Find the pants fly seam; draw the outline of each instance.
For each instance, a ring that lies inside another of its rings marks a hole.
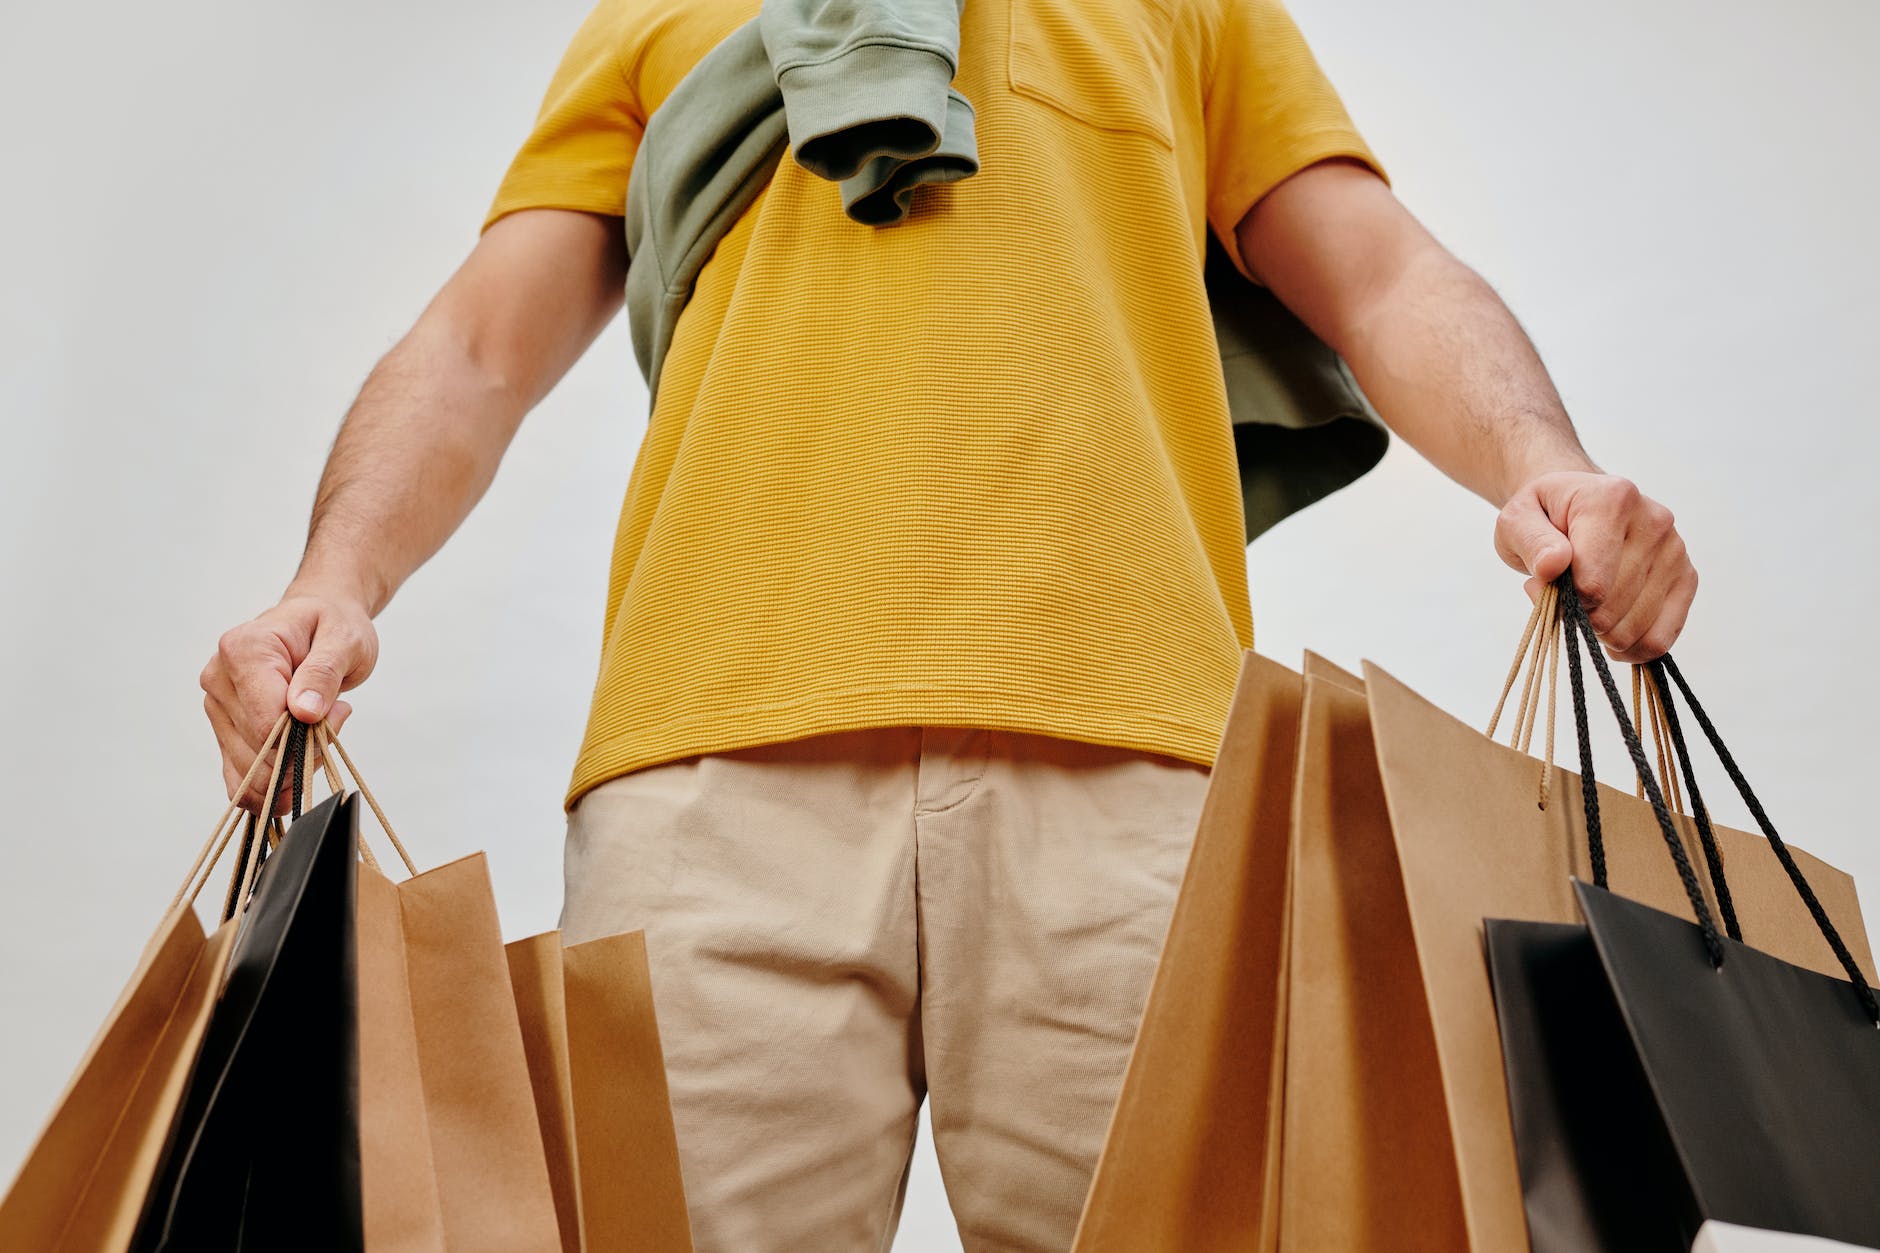
[[[980,759],[978,770],[964,794],[949,802],[936,808],[920,808],[918,801],[918,790],[919,766],[917,763],[917,802],[912,814],[918,827],[918,820],[947,813],[966,803],[975,795],[989,770],[992,753],[991,739],[993,732],[989,729],[977,728],[985,738],[986,748]],[[925,744],[925,728],[923,727],[919,761],[923,763],[926,757]]]

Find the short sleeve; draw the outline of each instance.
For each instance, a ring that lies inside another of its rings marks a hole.
[[[1276,185],[1312,163],[1339,156],[1358,159],[1389,180],[1359,133],[1281,0],[1221,0],[1221,14],[1203,104],[1207,157],[1207,209],[1210,226],[1242,274],[1252,277],[1239,253],[1235,230],[1245,213]]]
[[[484,230],[509,213],[530,208],[559,208],[623,216],[629,174],[644,131],[645,118],[624,67],[627,32],[622,0],[600,0],[572,39],[550,84],[532,130],[511,163],[482,226]]]

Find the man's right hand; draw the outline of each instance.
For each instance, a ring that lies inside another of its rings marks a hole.
[[[221,750],[226,790],[231,799],[284,709],[308,724],[325,717],[337,732],[352,709],[337,696],[368,678],[378,658],[378,637],[364,601],[321,591],[291,589],[281,602],[257,617],[225,632],[200,677],[205,709]],[[263,772],[239,798],[242,808],[258,812],[267,783]],[[289,801],[285,782],[271,812],[286,813]],[[317,749],[309,745],[310,764],[319,764]]]

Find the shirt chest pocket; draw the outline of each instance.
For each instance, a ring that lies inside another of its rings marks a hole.
[[[1146,136],[1170,148],[1174,147],[1166,80],[1173,17],[1170,0],[1010,0],[1009,80],[1014,93],[1043,102],[1095,128]]]

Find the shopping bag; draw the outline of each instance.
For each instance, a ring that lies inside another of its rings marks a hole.
[[[274,751],[305,728],[283,713],[241,787],[273,760],[266,794],[276,794],[286,759],[294,761],[294,828],[277,840],[250,827],[241,843],[220,929],[206,936],[191,907],[241,823],[242,813],[230,804],[0,1207],[0,1249],[126,1250],[142,1217],[146,1240],[171,1247],[353,1247],[348,1219],[356,1214],[373,1251],[550,1250],[559,1247],[554,1200],[486,864],[479,854],[394,883],[357,838],[357,799],[370,806],[409,869],[413,865],[351,761],[325,724],[315,725],[334,797],[300,819],[303,750]],[[298,1118],[332,1123],[341,1151],[311,1135],[297,1146],[318,1157],[310,1173],[291,1171],[297,1149],[266,1152],[276,1171],[244,1192],[240,1173],[228,1176],[218,1200],[196,1189],[200,1175],[244,1169],[235,1098],[259,1086],[251,1147]],[[322,951],[338,964],[318,968],[303,1009],[338,996],[338,1009],[299,1032],[282,1026],[296,1006],[274,1012],[274,989],[298,985],[304,955]],[[240,924],[255,903],[299,901],[311,887],[324,904],[284,929]],[[244,1059],[251,1035],[291,1035],[315,1060],[295,1074],[295,1049],[279,1050],[271,1071]],[[280,1214],[318,1202],[320,1218],[263,1238],[277,1212],[274,1181],[306,1178]],[[351,908],[352,973],[338,990],[324,975],[344,971],[345,944],[332,919]],[[320,1189],[336,1171],[340,1184],[356,1179],[357,1202],[319,1203]],[[356,1059],[353,1096],[331,1097],[348,1056]],[[312,950],[288,941],[314,922],[323,924]],[[344,795],[334,756],[352,771],[359,793]],[[223,987],[239,939],[245,974]],[[342,865],[354,892],[349,908],[335,876]],[[341,1125],[350,1119],[356,1130],[350,1152]],[[246,1224],[230,1237],[229,1215]]]
[[[347,1250],[364,1248],[360,1201],[356,1033],[354,993],[354,850],[358,844],[354,798],[337,794],[296,821],[259,870],[231,952],[226,979],[209,1021],[131,1245],[139,1253],[206,1253],[213,1250]]]
[[[330,766],[329,783],[338,789],[337,758],[407,870],[408,877],[394,881],[362,845],[356,866],[358,967],[359,1131],[364,1231],[371,1253],[549,1253],[561,1247],[554,1199],[522,1034],[486,859],[480,852],[420,873],[346,751],[323,722],[314,728]]]
[[[365,802],[411,875],[396,882],[384,873],[353,826],[343,862],[355,895],[352,921],[356,968],[347,990],[354,999],[355,1094],[342,1104],[356,1129],[352,1156],[359,1181],[358,1212],[365,1243],[376,1253],[439,1253],[443,1250],[552,1250],[558,1247],[554,1205],[487,864],[478,853],[420,874],[346,750],[323,722],[314,727],[336,799],[343,793],[336,761],[344,764],[358,790],[342,799],[349,813]],[[329,1239],[316,1231],[292,1238]],[[298,810],[300,785],[296,775],[294,805]]]
[[[64,1251],[125,1249],[209,1014],[235,932],[232,922],[206,936],[193,908],[185,904],[167,915],[74,1075],[0,1207],[0,1248]]]
[[[1448,1155],[1459,1191],[1467,1245],[1496,1253],[1529,1247],[1499,1032],[1483,945],[1483,918],[1500,917],[1567,924],[1580,921],[1572,880],[1609,877],[1629,898],[1686,918],[1695,918],[1684,882],[1667,853],[1652,803],[1547,767],[1546,808],[1537,807],[1536,759],[1488,738],[1441,711],[1374,664],[1365,666],[1367,705],[1437,1065],[1425,1082],[1440,1085],[1447,1134],[1421,1154],[1420,1162]],[[1774,956],[1820,972],[1842,969],[1763,837],[1720,826],[1712,827],[1743,931]],[[1847,939],[1862,969],[1872,970],[1852,880],[1799,850],[1793,854],[1831,916],[1846,920]],[[1601,820],[1603,876],[1592,865],[1581,806],[1564,799],[1593,787]],[[1677,832],[1691,865],[1708,862],[1697,832],[1687,820]],[[1715,896],[1707,878],[1694,886],[1713,909]],[[1390,1105],[1377,1111],[1376,1123],[1388,1122]]]
[[[1743,863],[1710,859],[1717,909],[1697,889],[1696,876],[1601,654],[1591,653],[1689,899],[1692,923],[1583,882],[1575,885],[1585,928],[1491,919],[1488,943],[1529,1226],[1536,1253],[1611,1247],[1684,1253],[1706,1219],[1873,1245],[1880,1242],[1880,1032],[1880,1005],[1835,921],[1816,899],[1808,874],[1796,863],[1672,659],[1652,664],[1653,681],[1691,796],[1701,838],[1708,824],[1676,712],[1674,681],[1768,839],[1767,857],[1781,864],[1846,979],[1798,967],[1753,947],[1733,908]],[[1571,588],[1563,592],[1569,638],[1593,636]],[[1596,841],[1602,825],[1596,795],[1588,793],[1585,828]],[[1577,665],[1573,672],[1576,722],[1584,726],[1586,704]]]
[[[363,1217],[368,1247],[376,1253],[439,1253],[446,1248],[444,1214],[425,1096],[402,915],[396,886],[384,873],[361,862],[357,869],[357,956]]]
[[[1277,1235],[1278,1121],[1286,903],[1286,858],[1301,680],[1291,669],[1246,650],[1168,933],[1073,1246],[1082,1253],[1142,1253],[1149,1250],[1271,1250]]]
[[[1579,1253],[1617,1247],[1682,1248],[1683,1224],[1654,1199],[1677,1193],[1679,1170],[1663,1128],[1650,1117],[1651,1096],[1629,1044],[1585,925],[1491,918],[1483,922],[1532,1253],[1571,1249]]]
[[[477,853],[396,882],[374,867],[358,865],[361,951],[361,1144],[367,1241],[373,1250],[552,1250],[559,1247],[554,1200],[486,859]]]
[[[48,1251],[125,1249],[211,1010],[235,931],[229,922],[206,936],[190,901],[167,913],[0,1205],[0,1248]]]
[[[1290,837],[1291,897],[1278,1220],[1281,1249],[1312,1253],[1329,1249],[1445,1252],[1466,1247],[1455,1164],[1443,1151],[1448,1125],[1421,973],[1375,751],[1364,684],[1310,657],[1304,685]]]
[[[206,933],[193,905],[245,817],[231,802],[200,851],[130,977],[80,1063],[0,1205],[0,1248],[63,1253],[118,1253],[129,1245],[218,993],[237,929],[231,918]],[[286,731],[287,715],[280,716],[240,787],[245,790],[262,771]],[[245,865],[238,857],[228,892],[232,904]]]
[[[1303,675],[1247,652],[1188,867],[1115,1113],[1089,1193],[1076,1247],[1081,1250],[1453,1249],[1459,1224],[1453,1164],[1420,1143],[1442,1101],[1359,678],[1308,652]],[[1391,1127],[1373,1127],[1380,1095],[1393,1110]],[[1367,896],[1382,883],[1385,908],[1369,909]]]
[[[508,957],[565,1253],[690,1253],[692,1246],[665,1069],[653,1006],[643,932],[632,931],[564,947],[557,931],[510,943]]]
[[[1586,884],[1579,884],[1580,903],[1624,1027],[1682,1170],[1682,1186],[1655,1197],[1666,1212],[1696,1212],[1680,1236],[1690,1238],[1705,1218],[1871,1246],[1880,1245],[1880,1031],[1850,982],[1796,966],[1740,941],[1722,937],[1723,962],[1714,968],[1697,925]],[[1681,1252],[1685,1238],[1661,1246]]]
[[[568,1044],[566,986],[559,930],[508,943],[506,951],[561,1240],[563,1253],[583,1253],[578,1165],[576,1161],[574,1099]]]

